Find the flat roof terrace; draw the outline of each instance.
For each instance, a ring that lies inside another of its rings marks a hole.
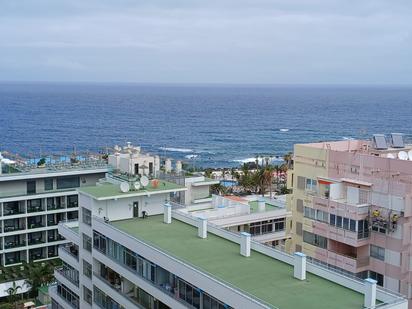
[[[364,295],[313,274],[307,272],[307,280],[303,281],[293,278],[293,266],[252,250],[250,257],[244,257],[240,255],[240,249],[238,244],[209,233],[206,239],[202,239],[197,236],[197,228],[173,218],[172,224],[164,224],[162,214],[144,219],[138,218],[110,222],[113,226],[142,241],[154,246],[178,259],[191,265],[223,281],[227,282],[241,290],[258,298],[276,307],[284,309],[305,308],[340,308],[344,309],[351,308],[363,308]]]
[[[182,191],[188,190],[183,186],[173,183],[162,180],[158,180],[157,186],[156,184],[155,186],[151,180],[148,186],[144,188],[137,190],[133,190],[126,192],[122,192],[119,185],[106,182],[99,184],[95,186],[84,187],[78,188],[78,191],[94,198],[97,200],[106,200],[116,198],[122,198],[152,194]]]

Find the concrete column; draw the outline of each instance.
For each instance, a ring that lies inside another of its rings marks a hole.
[[[171,223],[172,219],[172,207],[169,203],[165,203],[167,204],[164,204],[164,223],[169,224]]]
[[[241,232],[243,233],[240,233],[241,237],[240,242],[240,254],[246,257],[248,257],[250,256],[251,246],[251,234],[245,232]]]
[[[364,307],[369,308],[374,308],[376,305],[376,289],[377,281],[370,278],[368,278],[364,280],[365,284],[364,299]]]
[[[205,218],[199,218],[198,223],[198,235],[199,237],[204,239],[207,238],[207,219]]]
[[[265,200],[261,199],[259,199],[258,202],[258,211],[260,212],[264,212],[265,210]]]
[[[300,280],[306,280],[306,255],[300,252],[295,252],[294,255],[294,277]]]

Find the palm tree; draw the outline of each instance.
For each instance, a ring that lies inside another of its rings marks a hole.
[[[288,169],[294,168],[293,167],[293,153],[291,152],[289,152],[283,156],[283,160],[284,160]]]
[[[26,284],[30,286],[31,287],[30,291],[30,295],[35,298],[38,288],[46,284],[52,283],[54,279],[53,275],[53,271],[52,267],[48,264],[43,265],[45,266],[37,267],[32,267],[28,275],[30,276],[26,279]]]
[[[21,291],[22,287],[18,285],[17,285],[15,281],[13,281],[13,283],[11,287],[4,291],[8,294],[9,300],[10,303],[14,303],[14,307],[17,309],[17,295],[19,288]]]

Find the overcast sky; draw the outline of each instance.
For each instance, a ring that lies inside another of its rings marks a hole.
[[[80,81],[190,83],[324,83],[365,84],[385,83],[396,84],[412,84],[412,0],[382,0],[158,0],[66,0],[0,0],[0,81]]]

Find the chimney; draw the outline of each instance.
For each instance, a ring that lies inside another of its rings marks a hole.
[[[169,203],[165,203],[164,206],[164,223],[169,224],[171,223],[172,217],[172,207]]]
[[[300,252],[295,252],[294,255],[294,277],[300,280],[306,280],[306,255]]]
[[[264,199],[259,199],[258,202],[258,211],[260,212],[264,212],[265,210],[265,206],[266,204]]]
[[[240,233],[241,237],[240,242],[240,254],[246,257],[248,257],[250,256],[251,246],[251,234],[245,232],[241,232],[243,233]]]
[[[368,278],[364,280],[365,284],[364,299],[364,307],[369,308],[374,308],[376,305],[376,289],[377,281],[370,278]]]
[[[198,223],[198,235],[199,237],[204,239],[207,238],[207,219],[205,218],[199,218]]]

